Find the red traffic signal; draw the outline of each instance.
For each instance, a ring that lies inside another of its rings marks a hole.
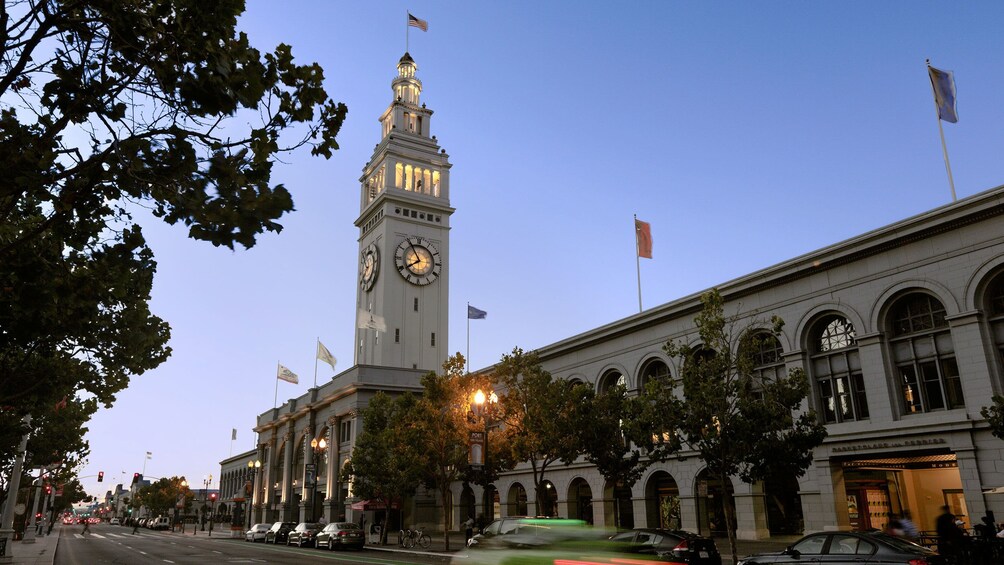
[[[215,501],[217,497],[217,493],[211,493],[210,495],[210,499],[211,501]]]
[[[98,482],[103,482],[103,479],[104,475],[103,471],[99,471],[97,479]]]
[[[45,492],[47,495],[52,493],[52,487],[50,484],[46,484],[45,487]]]
[[[138,482],[140,477],[140,473],[134,473],[132,483],[134,484]]]

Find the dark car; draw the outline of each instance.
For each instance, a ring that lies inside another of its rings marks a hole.
[[[626,552],[645,555],[655,556],[662,560],[691,565],[721,565],[721,557],[715,542],[711,539],[687,531],[649,528],[641,528],[620,533],[608,538],[612,541],[623,544]]]
[[[330,550],[340,547],[348,547],[358,549],[363,549],[365,539],[364,532],[357,524],[350,522],[332,522],[324,527],[316,537],[316,547],[320,548],[326,547]]]
[[[316,535],[324,528],[324,524],[304,522],[299,524],[292,530],[288,533],[286,545],[296,545],[300,547],[314,545]]]
[[[879,532],[822,532],[805,536],[797,542],[780,553],[762,554],[741,559],[737,565],[795,564],[858,565],[865,563],[881,563],[885,565],[943,565],[947,561],[935,552],[908,541]]]
[[[267,532],[266,531],[264,542],[276,544],[286,542],[290,531],[298,525],[294,522],[275,522]]]

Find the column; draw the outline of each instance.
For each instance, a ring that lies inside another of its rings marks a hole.
[[[733,493],[733,499],[735,504],[736,518],[736,539],[753,540],[770,538],[766,518],[766,508],[761,484],[751,492],[743,493]]]
[[[326,497],[323,502],[324,508],[324,515],[327,522],[337,521],[344,509],[339,512],[336,506],[339,502],[340,496],[340,485],[338,478],[340,472],[338,454],[339,447],[336,442],[337,436],[336,432],[340,421],[338,417],[333,416],[328,418],[326,422],[328,429],[327,435],[328,449],[326,454],[327,462],[326,485]]]
[[[285,445],[283,457],[283,466],[282,497],[280,514],[283,521],[292,521],[295,519],[292,501],[293,497],[293,488],[292,483],[293,479],[294,437],[295,437],[293,425],[291,422],[284,437]]]
[[[311,439],[314,437],[314,427],[312,422],[307,425],[300,448],[304,451],[304,470],[303,474],[299,479],[301,483],[300,492],[299,522],[309,521],[313,519],[311,515],[313,500],[313,490],[311,486],[307,484],[307,466],[313,464],[314,451],[310,444]],[[316,467],[315,474],[313,478],[316,479]],[[311,413],[311,420],[313,417],[313,413]]]

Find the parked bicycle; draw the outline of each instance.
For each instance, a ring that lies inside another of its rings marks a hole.
[[[403,547],[407,549],[413,548],[417,545],[423,549],[428,549],[431,544],[431,540],[430,536],[424,533],[424,529],[420,528],[410,529],[400,530],[399,535],[399,544]]]

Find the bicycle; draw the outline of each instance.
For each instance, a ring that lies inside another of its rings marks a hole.
[[[431,537],[423,532],[425,531],[419,527],[414,529],[400,530],[399,535],[399,544],[403,547],[407,549],[413,548],[417,545],[424,549],[428,549],[431,544]]]

